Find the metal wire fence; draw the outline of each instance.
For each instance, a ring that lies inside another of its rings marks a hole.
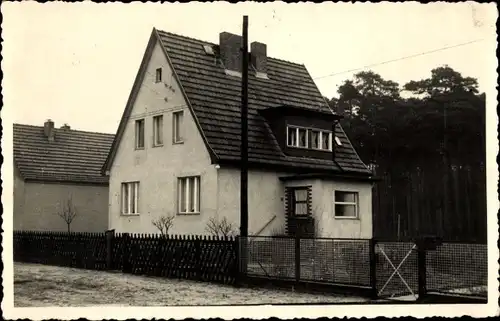
[[[357,286],[370,286],[371,277],[370,270],[370,240],[349,239],[304,238],[298,239],[291,237],[269,237],[260,236],[248,238],[247,245],[248,250],[246,262],[248,275],[281,279],[293,279],[305,282],[319,282],[334,283]]]
[[[470,295],[487,296],[487,244],[451,243],[444,243],[433,251],[429,251],[426,256],[426,267],[427,290],[432,291],[465,295]]]

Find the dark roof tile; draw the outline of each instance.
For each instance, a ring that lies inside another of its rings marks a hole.
[[[13,124],[14,161],[24,179],[47,181],[74,182],[102,184],[108,183],[108,177],[102,176],[100,171],[110,150],[114,135],[66,129],[55,128],[55,141],[49,142],[45,135],[43,127],[19,124]]]
[[[284,165],[292,167],[340,171],[339,164],[344,171],[370,174],[369,170],[357,155],[344,132],[338,124],[335,135],[340,138],[343,146],[335,146],[336,161],[286,156],[282,152],[266,122],[257,112],[262,109],[286,105],[325,111],[330,110],[306,68],[302,65],[268,57],[267,65],[269,79],[256,78],[249,72],[249,111],[248,115],[249,161],[264,164]],[[223,160],[240,160],[240,117],[241,95],[241,78],[226,75],[220,61],[214,57],[205,54],[203,45],[212,45],[218,52],[218,45],[162,31],[158,31],[162,43],[171,61],[207,140],[217,157]],[[227,135],[233,136],[229,141]]]

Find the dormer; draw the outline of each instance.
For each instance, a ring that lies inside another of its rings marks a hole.
[[[304,157],[324,159],[333,159],[336,145],[340,145],[340,141],[335,135],[335,128],[338,122],[343,117],[330,112],[286,105],[282,106],[269,108],[259,111],[269,124],[279,144],[281,149],[287,156]]]

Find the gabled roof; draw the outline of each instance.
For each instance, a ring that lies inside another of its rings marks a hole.
[[[223,163],[239,162],[240,156],[240,147],[241,141],[240,132],[241,78],[227,75],[220,61],[206,54],[203,45],[210,45],[218,52],[218,45],[154,29],[147,48],[158,38],[178,81],[214,162]],[[260,110],[284,105],[332,113],[304,65],[267,57],[268,79],[258,78],[249,71],[248,129],[249,165],[277,167],[281,169],[291,168],[307,171],[312,170],[372,174],[356,153],[340,125],[336,126],[335,135],[342,141],[342,146],[336,146],[335,161],[329,160],[287,156],[281,150],[265,118],[259,114]],[[123,131],[124,124],[130,112],[137,89],[133,89],[123,116],[109,157],[103,170],[108,170],[113,160],[114,153]],[[150,50],[147,49],[133,88],[139,87]]]
[[[82,131],[70,129],[62,129],[54,128],[55,134],[55,140],[50,143],[44,133],[44,128],[40,126],[13,124],[14,165],[18,168],[22,178],[26,180],[102,184],[107,184],[109,178],[102,175],[100,171],[109,152],[114,135]]]

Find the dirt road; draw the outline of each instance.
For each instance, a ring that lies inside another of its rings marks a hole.
[[[277,290],[238,288],[208,283],[131,275],[119,273],[93,271],[34,264],[15,263],[14,270],[14,303],[16,307],[41,307],[56,306],[60,307],[69,306],[80,307],[97,305],[118,306],[170,306],[193,305],[227,305],[231,304],[244,305],[253,304],[344,303],[367,302],[364,298],[311,294]]]

